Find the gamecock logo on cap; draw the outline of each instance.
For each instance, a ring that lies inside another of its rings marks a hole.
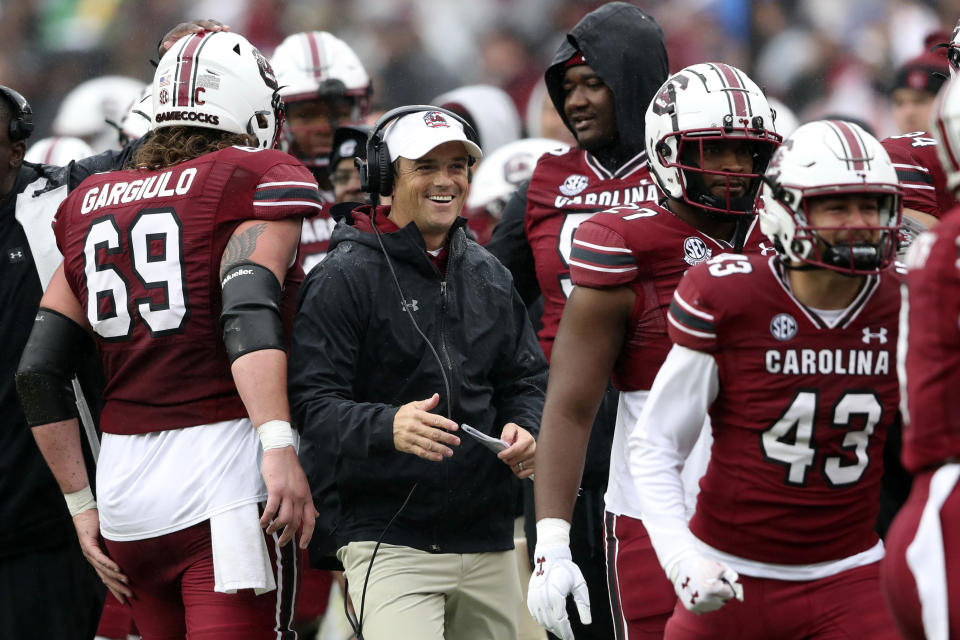
[[[424,121],[427,126],[433,128],[450,127],[442,113],[435,111],[425,113],[424,117]]]

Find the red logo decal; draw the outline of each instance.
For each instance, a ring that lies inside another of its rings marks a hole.
[[[432,128],[449,127],[449,125],[441,112],[435,111],[425,113],[424,117],[424,121],[427,126]]]

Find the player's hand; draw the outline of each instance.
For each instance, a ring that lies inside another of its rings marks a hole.
[[[528,588],[527,602],[530,613],[538,623],[548,631],[562,640],[575,640],[566,610],[567,595],[572,594],[582,624],[590,624],[592,620],[591,616],[588,589],[581,571],[572,560],[569,545],[543,545],[537,544],[534,556],[534,569]]]
[[[668,567],[667,575],[673,584],[679,600],[686,609],[698,615],[719,609],[733,597],[743,602],[743,587],[738,581],[740,576],[729,566],[693,551],[681,556]]]
[[[511,446],[501,451],[496,456],[510,467],[518,478],[523,479],[534,475],[536,441],[528,431],[514,423],[509,423],[504,426],[500,437]]]
[[[196,20],[189,22],[180,23],[164,35],[161,39],[158,48],[158,54],[160,58],[172,47],[175,42],[184,36],[201,31],[230,31],[230,27],[212,19],[206,20]]]
[[[448,447],[460,445],[460,438],[448,432],[457,430],[459,426],[453,420],[428,412],[439,404],[439,394],[434,394],[429,399],[411,402],[401,406],[395,415],[393,423],[393,437],[395,448],[399,451],[412,454],[431,461],[440,461],[453,455],[453,450]]]
[[[129,586],[129,580],[121,571],[118,565],[107,556],[100,544],[99,518],[98,509],[89,509],[73,516],[73,521],[83,554],[96,571],[100,578],[121,604],[126,604],[128,598],[133,598],[133,593]]]
[[[319,514],[314,506],[308,482],[298,460],[296,450],[290,446],[264,451],[261,471],[268,491],[268,499],[259,524],[270,534],[283,530],[278,541],[281,546],[287,544],[302,525],[299,541],[300,548],[306,548],[313,534],[316,518]]]

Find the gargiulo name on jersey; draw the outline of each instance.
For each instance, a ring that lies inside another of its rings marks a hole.
[[[173,174],[180,170],[176,169],[163,172],[129,182],[112,182],[104,183],[89,190],[84,196],[81,206],[81,214],[87,214],[93,211],[104,207],[154,198],[170,197],[176,195],[184,195],[188,193],[193,183],[197,173],[197,169],[192,167],[183,170],[176,182],[171,188],[170,184]]]
[[[765,368],[768,373],[784,375],[851,375],[872,376],[889,375],[891,356],[889,350],[850,349],[818,349],[802,348],[800,349],[770,349],[765,352]]]

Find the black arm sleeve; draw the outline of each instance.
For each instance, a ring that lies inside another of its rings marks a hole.
[[[495,228],[490,241],[485,248],[493,254],[512,274],[515,286],[525,305],[530,305],[540,294],[540,289],[536,274],[534,258],[525,233],[525,218],[527,203],[527,191],[529,181],[520,185],[503,209],[500,221]]]
[[[285,341],[279,305],[282,293],[281,286],[273,272],[259,264],[248,262],[242,262],[231,267],[224,275],[222,282],[222,309],[220,319],[224,344],[231,364],[241,356],[254,351],[268,349],[285,350]]]
[[[16,375],[16,385],[21,404],[28,423],[32,427],[70,419],[77,416],[76,401],[73,391],[71,381],[77,370],[80,358],[85,352],[84,348],[90,339],[85,330],[72,320],[61,314],[42,307],[37,313],[31,333],[21,358]]]

